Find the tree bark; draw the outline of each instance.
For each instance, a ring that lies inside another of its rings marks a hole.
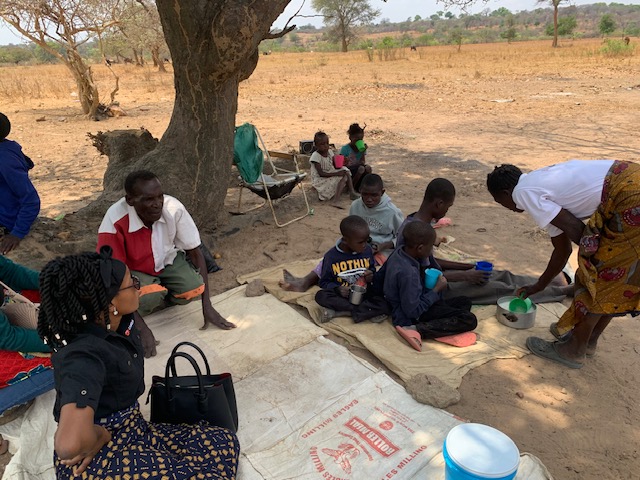
[[[99,103],[99,95],[98,90],[93,80],[92,75],[91,68],[86,65],[84,61],[77,52],[73,50],[69,50],[67,59],[65,62],[72,74],[76,82],[78,90],[78,96],[83,112],[90,118],[95,118]]]
[[[159,175],[165,191],[179,198],[185,205],[199,225],[212,225],[227,215],[223,208],[233,156],[233,143],[239,82],[249,77],[257,65],[259,43],[267,35],[272,24],[291,0],[235,0],[231,2],[224,0],[157,0],[157,6],[173,65],[176,96],[171,121],[158,146],[128,169],[147,168]]]
[[[154,64],[154,66],[157,66],[159,72],[166,73],[166,69],[163,61],[160,57],[160,48],[161,47],[155,46],[151,48],[151,53]]]
[[[556,48],[558,45],[558,4],[554,4],[554,37],[552,45],[553,48]]]

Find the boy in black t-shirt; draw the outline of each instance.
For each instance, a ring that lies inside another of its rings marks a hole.
[[[359,276],[358,284],[371,283],[375,269],[375,263],[372,250],[369,244],[369,228],[366,221],[361,217],[353,215],[343,219],[340,224],[340,229],[342,236],[334,247],[325,254],[319,284],[322,290],[318,291],[315,298],[317,303],[323,307],[323,317],[321,321],[325,322],[338,315],[351,315],[356,323],[369,319],[382,321],[384,316],[390,312],[387,302],[382,297],[365,294],[364,300],[358,305],[352,304],[349,299],[351,283],[353,279]]]

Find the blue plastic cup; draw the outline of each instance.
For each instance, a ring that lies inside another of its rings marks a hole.
[[[425,287],[428,289],[433,289],[436,285],[440,276],[442,275],[442,271],[433,268],[425,269]]]
[[[485,272],[484,276],[485,280],[484,281],[485,285],[489,280],[489,278],[493,269],[493,265],[491,262],[485,261],[477,261],[476,264],[475,269],[479,271]]]
[[[493,265],[491,262],[483,261],[477,261],[476,264],[475,269],[478,270],[482,271],[491,272],[493,269]]]

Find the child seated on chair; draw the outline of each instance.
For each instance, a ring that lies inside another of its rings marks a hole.
[[[364,144],[364,150],[360,150],[356,144],[359,141],[363,141],[364,135],[364,127],[360,127],[358,123],[352,123],[347,132],[350,143],[345,145],[341,148],[340,153],[345,156],[345,159],[349,159],[346,164],[351,173],[354,186],[357,191],[360,191],[362,179],[372,172],[371,167],[366,164],[366,144]]]
[[[472,303],[470,298],[462,296],[444,300],[443,293],[447,286],[447,279],[441,274],[432,290],[425,287],[425,264],[430,268],[441,269],[432,254],[433,244],[436,238],[436,232],[430,224],[423,222],[411,222],[404,229],[404,245],[395,250],[385,264],[384,295],[391,307],[393,324],[398,332],[412,348],[421,351],[422,345],[421,339],[430,339],[457,334],[474,330],[477,325],[476,316],[470,311]]]
[[[334,153],[329,147],[329,138],[327,134],[319,130],[314,136],[314,144],[316,151],[310,156],[311,169],[310,174],[312,185],[316,190],[321,201],[331,199],[331,205],[340,208],[344,208],[338,205],[340,197],[346,186],[350,194],[352,200],[360,197],[354,189],[349,168],[343,166],[339,169],[334,166]]]
[[[358,323],[368,319],[382,321],[384,315],[389,314],[389,307],[384,298],[365,293],[364,298],[360,304],[356,305],[350,302],[350,281],[361,271],[361,275],[357,284],[363,286],[371,281],[375,270],[373,252],[368,242],[369,238],[369,228],[365,220],[360,217],[352,215],[343,219],[340,224],[341,237],[333,248],[324,255],[319,283],[321,290],[317,292],[315,299],[318,304],[323,307],[322,322],[327,322],[336,316],[349,315]]]

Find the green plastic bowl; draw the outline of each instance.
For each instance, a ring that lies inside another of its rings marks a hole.
[[[531,309],[532,305],[532,301],[528,298],[516,297],[509,302],[509,311],[516,313],[527,313]]]

